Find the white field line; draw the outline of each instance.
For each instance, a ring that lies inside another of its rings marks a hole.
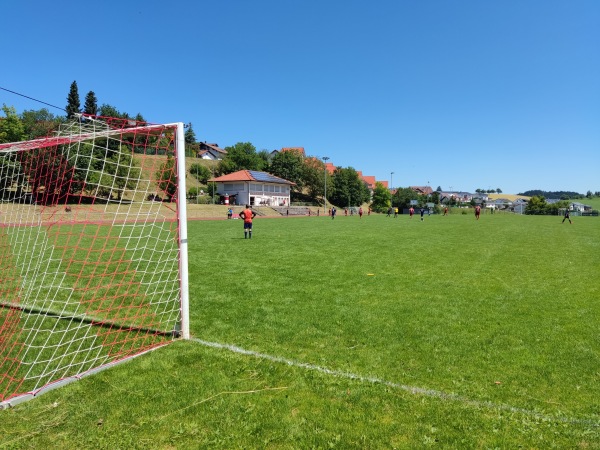
[[[600,423],[591,419],[580,419],[546,415],[535,411],[503,404],[497,404],[492,402],[473,400],[466,397],[450,393],[392,382],[376,377],[364,376],[352,373],[329,369],[328,368],[289,359],[248,350],[233,345],[206,341],[193,337],[191,340],[204,346],[220,349],[224,349],[236,353],[309,370],[340,378],[358,381],[362,383],[378,384],[405,391],[415,395],[421,395],[464,404],[472,407],[517,413],[548,421],[588,425],[598,427]]]

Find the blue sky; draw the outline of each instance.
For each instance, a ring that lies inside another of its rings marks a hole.
[[[596,0],[465,0],[348,0],[116,1],[80,2],[77,1],[9,1],[2,8],[4,40],[0,86],[64,108],[71,81],[77,80],[82,105],[87,91],[94,91],[99,101],[133,115],[140,113],[151,123],[192,122],[197,139],[227,146],[250,141],[258,150],[302,146],[310,156],[328,156],[335,165],[351,167],[389,182],[392,177],[394,186],[425,185],[465,191],[500,188],[507,194],[533,189],[551,190],[600,191],[600,2]],[[21,111],[45,106],[0,89],[0,101]]]

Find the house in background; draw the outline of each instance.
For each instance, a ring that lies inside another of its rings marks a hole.
[[[439,193],[440,203],[448,204],[453,198],[456,202],[463,203],[469,203],[474,198],[479,198],[480,202],[487,201],[487,196],[485,201],[481,194],[479,194],[475,197],[472,193],[460,191],[436,191]]]
[[[409,186],[409,188],[415,192],[420,195],[429,195],[433,194],[433,189],[429,186]]]
[[[295,152],[302,156],[302,157],[306,157],[304,147],[285,147],[278,150],[273,150],[269,155],[269,159],[272,159],[276,154],[285,152],[290,151]]]
[[[364,176],[361,171],[357,171],[359,178],[367,187],[370,193],[370,194],[372,198],[376,185],[376,181],[375,176]]]
[[[225,204],[240,205],[248,204],[254,206],[289,206],[290,202],[290,189],[295,183],[275,176],[266,172],[249,170],[242,170],[208,180],[210,184],[215,181],[217,194],[221,197],[221,203]]]
[[[218,147],[218,144],[214,143],[214,144],[203,142],[198,143],[199,148],[196,153],[196,157],[208,160],[222,160],[227,153],[227,151]]]

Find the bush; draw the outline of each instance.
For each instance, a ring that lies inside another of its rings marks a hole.
[[[196,178],[199,182],[203,184],[207,184],[208,179],[211,178],[211,170],[207,167],[203,165],[199,164],[192,164],[189,170],[189,173]]]
[[[199,196],[199,191],[200,191],[198,187],[191,187],[188,191],[187,193],[187,197],[190,198],[194,198],[198,196]]]
[[[213,204],[213,198],[209,195],[205,195],[203,196],[199,196],[195,198],[192,202],[192,203],[203,204]],[[220,199],[216,198],[214,200],[214,204],[219,204],[219,200]]]

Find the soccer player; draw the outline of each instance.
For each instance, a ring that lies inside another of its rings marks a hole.
[[[565,220],[568,220],[571,225],[572,223],[570,216],[569,208],[566,208],[564,216],[562,223],[564,223]]]
[[[411,206],[409,210],[409,213],[411,220],[413,216],[415,211],[413,207]]]
[[[475,208],[475,216],[477,220],[479,220],[481,211],[481,209],[480,205],[477,205]]]
[[[424,215],[425,209],[422,207],[420,210],[420,220],[423,221],[424,221]]]
[[[359,217],[360,218],[362,219],[363,211],[362,207],[360,207],[358,211]]]
[[[252,221],[257,214],[251,209],[249,205],[246,205],[245,209],[238,215],[242,218],[244,222],[244,238],[252,238]]]

